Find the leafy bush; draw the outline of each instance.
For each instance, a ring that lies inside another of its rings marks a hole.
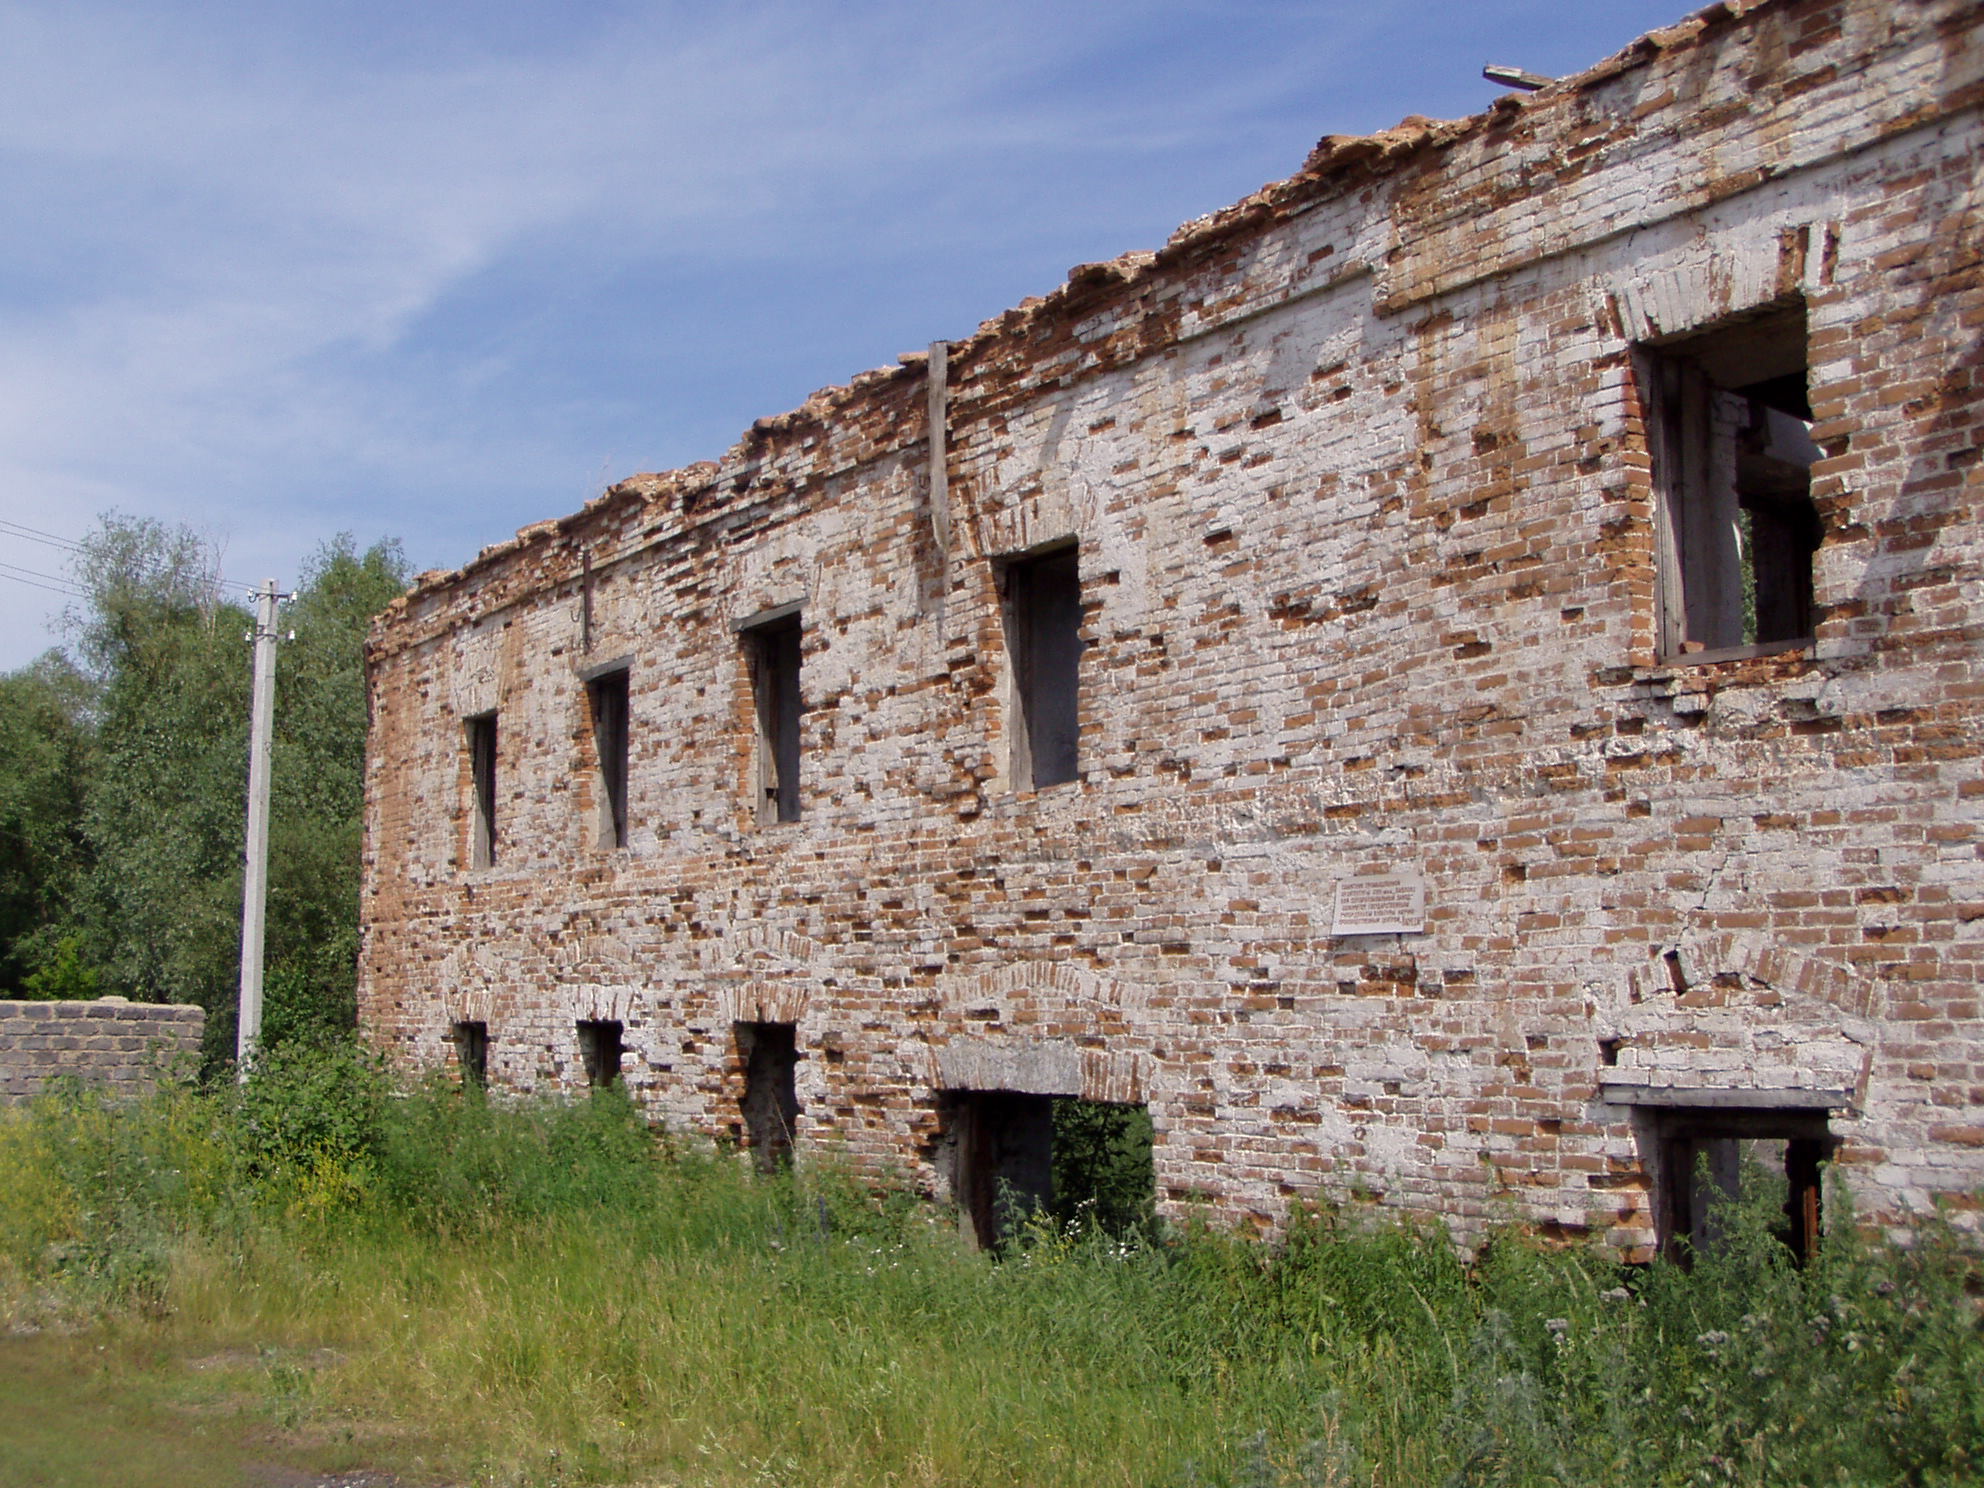
[[[0,1255],[18,1279],[60,1279],[93,1305],[121,1299],[153,1304],[162,1300],[173,1246],[179,1238],[216,1215],[229,1199],[231,1166],[226,1127],[213,1103],[184,1089],[164,1089],[136,1111],[113,1103],[98,1092],[69,1083],[13,1111],[0,1111]]]
[[[616,1085],[580,1102],[505,1105],[439,1078],[418,1085],[386,1112],[377,1149],[379,1198],[411,1222],[443,1230],[500,1222],[525,1222],[562,1212],[606,1207],[621,1215],[647,1215],[659,1199],[658,1141],[621,1087]]]
[[[311,1209],[349,1206],[370,1186],[383,1142],[391,1087],[382,1059],[351,1038],[293,1042],[258,1051],[252,1079],[234,1089],[227,1126],[243,1177],[256,1190]]]
[[[1155,1190],[1152,1124],[1146,1106],[1063,1098],[1053,1102],[1053,1217],[1064,1226],[1078,1224],[1093,1227],[1114,1238],[1149,1237],[1155,1234]]]
[[[1515,1231],[1499,1237],[1467,1273],[1431,1235],[1401,1230],[1347,1233],[1314,1221],[1298,1229],[1274,1266],[1285,1325],[1327,1331],[1333,1318],[1388,1360],[1387,1377],[1374,1392],[1328,1396],[1327,1430],[1302,1441],[1259,1434],[1242,1444],[1241,1476],[1289,1487],[1346,1482],[1344,1462],[1400,1462],[1418,1446],[1446,1484],[1605,1484],[1970,1483],[1984,1467],[1984,1332],[1969,1292],[1984,1261],[1975,1244],[1939,1218],[1925,1221],[1905,1248],[1874,1243],[1857,1231],[1837,1194],[1827,1244],[1801,1267],[1775,1232],[1781,1216],[1769,1198],[1731,1205],[1717,1214],[1718,1243],[1682,1265],[1622,1268],[1589,1251],[1549,1248]]]

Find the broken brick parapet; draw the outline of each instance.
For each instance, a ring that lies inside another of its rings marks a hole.
[[[737,1024],[794,1026],[797,1134],[939,1189],[945,1091],[991,1079],[1149,1105],[1164,1199],[1272,1224],[1301,1197],[1351,1194],[1477,1229],[1502,1205],[1641,1253],[1656,1229],[1646,1145],[1664,1099],[1826,1100],[1841,1167],[1872,1214],[1984,1185],[1970,1128],[1984,1092],[1976,1009],[1984,540],[1976,514],[1984,279],[1975,266],[1978,15],[1954,3],[1768,1],[1720,8],[1516,105],[1320,152],[1315,170],[983,326],[946,355],[946,537],[933,517],[927,359],[916,355],[759,426],[719,463],[625,481],[595,503],[419,584],[373,633],[361,1010],[373,1037],[414,1063],[448,1060],[452,1022],[487,1023],[491,1080],[525,1090],[578,1088],[577,1020],[621,1022],[629,1088],[660,1119],[720,1136],[741,1133]],[[1727,653],[1661,655],[1661,521],[1643,348],[1801,306],[1817,520],[1811,635]],[[1009,574],[1073,541],[1079,568],[1078,778],[1019,790]],[[801,820],[763,820],[748,626],[799,615]],[[602,846],[588,682],[627,668],[627,845]],[[1390,872],[1424,884],[1422,929],[1336,935],[1337,886]],[[463,719],[498,716],[498,853],[474,868]]]
[[[1702,121],[1699,48],[1738,15],[1747,22],[1715,64],[1733,78],[1782,56],[1815,23],[1810,5],[1766,4],[1720,8],[1636,43],[1615,57],[1530,99],[1509,98],[1470,121],[1414,121],[1377,137],[1325,141],[1302,174],[1181,230],[1164,250],[1078,267],[1057,293],[989,321],[950,350],[954,400],[988,418],[1051,389],[1221,331],[1306,297],[1364,283],[1375,314],[1390,315],[1494,277],[1671,223],[1688,233],[1696,215],[1726,196],[1752,196],[1776,178],[1832,166],[1900,133],[1931,128],[1984,100],[1984,62],[1927,24],[1902,25],[1851,4],[1825,6],[1827,28],[1849,33],[1810,64],[1825,89],[1761,128],[1738,112]],[[905,452],[928,436],[920,417],[922,357],[816,393],[800,410],[760,421],[721,463],[623,482],[577,517],[536,524],[457,574],[422,575],[425,590],[455,585],[485,564],[558,541],[599,508],[667,500],[687,508],[730,505],[791,445],[816,479]],[[1653,138],[1667,157],[1656,177],[1675,194],[1667,200],[1616,192],[1607,149],[1637,157]],[[1650,300],[1620,307],[1630,335],[1656,334],[1679,306]],[[1716,163],[1730,141],[1767,140],[1773,157],[1748,172]],[[1375,170],[1383,194],[1376,211],[1355,194],[1370,181],[1346,178],[1351,163]],[[1601,205],[1596,213],[1566,208],[1566,189],[1588,180]],[[1912,0],[1901,8],[1933,20],[1938,7]],[[1562,161],[1566,132],[1578,141],[1574,163]],[[1800,73],[1776,81],[1776,87],[1797,95]],[[1275,252],[1269,229],[1294,234]],[[1879,90],[1862,86],[1871,69],[1884,78]],[[1527,209],[1534,220],[1511,224],[1506,215]]]

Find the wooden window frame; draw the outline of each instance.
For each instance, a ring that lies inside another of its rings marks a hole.
[[[1079,545],[1072,540],[1000,560],[998,577],[1010,677],[1007,728],[1009,751],[1008,776],[1013,790],[1022,794],[1080,781],[1080,679],[1083,645]]]
[[[496,709],[464,718],[464,745],[467,756],[469,783],[469,865],[472,870],[496,866],[500,846],[498,797],[500,736]]]
[[[799,822],[804,808],[801,790],[804,634],[801,610],[791,605],[757,618],[740,628],[751,695],[754,729],[752,768],[753,810],[760,826]]]
[[[603,849],[621,849],[628,845],[629,759],[631,718],[630,667],[618,666],[593,675],[586,683],[588,709],[592,726],[599,805],[596,842]]]

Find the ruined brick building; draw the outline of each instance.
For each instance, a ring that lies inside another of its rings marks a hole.
[[[544,1091],[615,1077],[669,1125],[900,1173],[982,1215],[988,1184],[1037,1171],[1050,1096],[1147,1105],[1161,1203],[1269,1225],[1316,1195],[1449,1217],[1464,1235],[1507,1215],[1642,1254],[1699,1223],[1698,1155],[1721,1177],[1745,1139],[1782,1168],[1793,1224],[1808,1236],[1821,1168],[1843,1174],[1865,1212],[1894,1213],[1984,1188],[1979,702],[1984,696],[1984,528],[1977,515],[1984,337],[1979,190],[1984,11],[1960,0],[1762,0],[1717,5],[1589,70],[1465,120],[1322,141],[1295,176],[943,344],[760,422],[719,462],[625,481],[583,509],[418,582],[373,633],[361,1017],[397,1057]]]

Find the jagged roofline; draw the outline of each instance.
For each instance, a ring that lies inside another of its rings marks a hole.
[[[1039,330],[1042,323],[1090,313],[1104,294],[1138,288],[1160,273],[1196,263],[1232,238],[1247,235],[1395,170],[1412,157],[1448,146],[1519,114],[1545,109],[1670,52],[1688,49],[1746,15],[1797,4],[1800,0],[1720,0],[1672,25],[1649,32],[1593,66],[1532,93],[1507,93],[1468,118],[1446,122],[1411,114],[1391,129],[1365,136],[1326,135],[1313,147],[1297,174],[1264,186],[1230,206],[1186,222],[1157,250],[1134,250],[1108,261],[1076,265],[1061,286],[982,322],[972,336],[950,343],[953,365],[962,365],[989,343]],[[815,392],[793,410],[759,419],[718,461],[701,461],[660,473],[636,474],[616,483],[575,513],[527,525],[510,538],[486,547],[458,570],[427,570],[375,621],[375,634],[420,597],[447,589],[536,544],[570,531],[626,503],[644,504],[709,488],[740,467],[759,462],[768,448],[799,433],[820,429],[887,383],[924,377],[927,353],[904,353],[896,366],[876,368]]]

